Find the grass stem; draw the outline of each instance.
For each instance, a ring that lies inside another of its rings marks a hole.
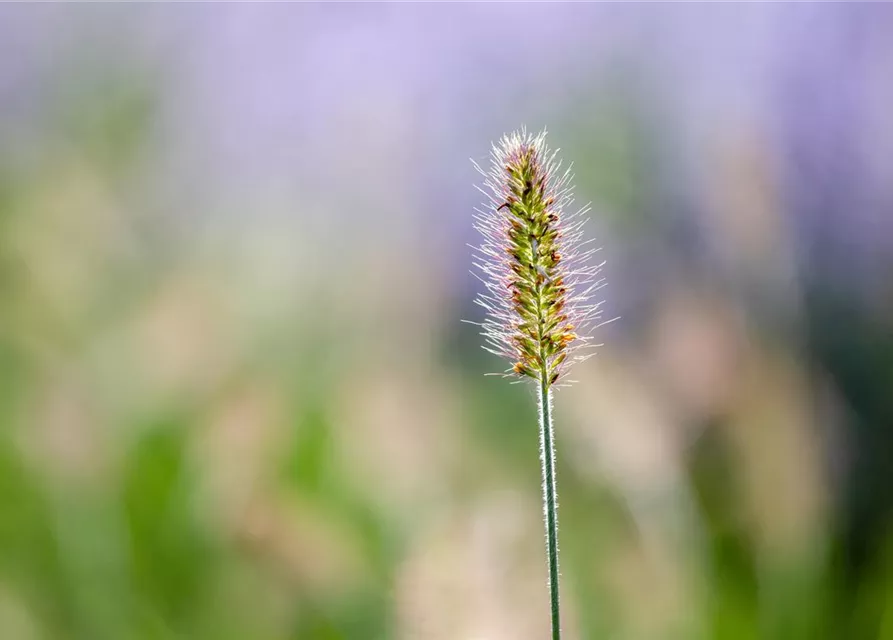
[[[543,375],[539,385],[539,406],[540,452],[542,468],[544,512],[548,560],[552,640],[560,640],[559,581],[557,507],[557,497],[555,473],[554,434],[552,420],[552,391],[548,380]]]

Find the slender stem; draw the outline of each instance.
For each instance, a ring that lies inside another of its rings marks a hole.
[[[542,467],[544,511],[548,558],[552,640],[560,640],[559,587],[557,507],[557,498],[555,474],[554,436],[551,412],[552,392],[547,378],[544,374],[540,379],[539,390],[540,454]]]

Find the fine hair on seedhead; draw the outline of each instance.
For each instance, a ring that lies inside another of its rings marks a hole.
[[[534,379],[550,387],[568,384],[566,376],[571,366],[592,356],[596,347],[591,334],[600,324],[602,302],[593,300],[594,294],[605,284],[600,275],[604,263],[594,263],[593,258],[599,249],[591,246],[592,241],[582,239],[589,206],[574,210],[571,166],[563,168],[557,154],[546,145],[546,130],[534,135],[523,128],[502,137],[490,150],[490,167],[486,170],[472,161],[484,179],[478,188],[486,198],[482,206],[475,209],[474,225],[484,240],[475,248],[474,273],[486,287],[475,302],[486,310],[486,317],[480,324],[486,350],[503,358],[511,365],[499,374],[521,380]]]

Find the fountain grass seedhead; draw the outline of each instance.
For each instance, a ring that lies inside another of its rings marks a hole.
[[[486,309],[488,317],[481,323],[485,349],[510,361],[511,367],[504,375],[532,378],[550,386],[564,379],[567,367],[590,356],[594,346],[588,334],[600,317],[600,303],[592,303],[590,297],[603,283],[598,277],[602,265],[588,265],[596,249],[588,249],[581,237],[588,207],[569,213],[573,200],[570,169],[562,171],[556,152],[550,151],[545,144],[546,131],[533,135],[522,129],[503,137],[491,150],[491,168],[487,172],[475,165],[484,176],[482,191],[487,198],[483,208],[476,208],[475,227],[484,236],[475,265],[487,290],[475,301]]]

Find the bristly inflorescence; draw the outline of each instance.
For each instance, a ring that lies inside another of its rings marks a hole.
[[[595,328],[600,316],[600,302],[591,302],[591,296],[604,282],[598,278],[602,265],[590,265],[589,260],[597,249],[587,249],[582,237],[587,208],[568,213],[573,200],[570,169],[562,171],[555,151],[550,151],[545,144],[546,131],[534,135],[523,129],[502,138],[492,149],[490,171],[475,166],[485,177],[481,190],[487,198],[483,208],[476,209],[475,227],[484,236],[475,265],[487,290],[475,301],[486,309],[487,317],[481,325],[486,349],[509,360],[513,365],[504,374],[532,378],[550,385],[563,380],[567,367],[590,356],[594,346],[588,333]]]

